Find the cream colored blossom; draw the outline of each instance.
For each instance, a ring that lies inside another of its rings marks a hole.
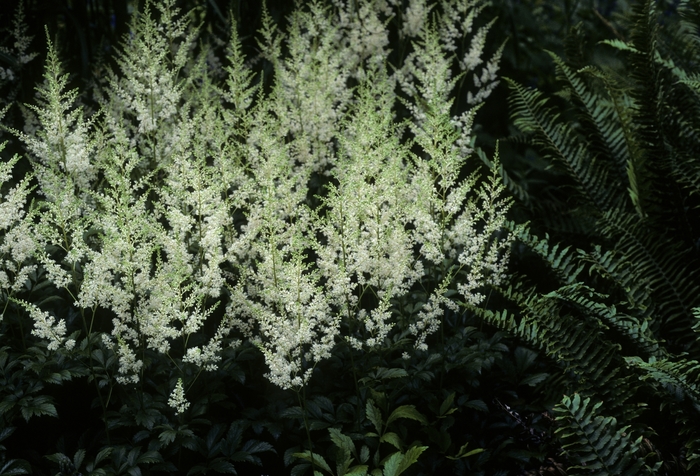
[[[190,406],[190,402],[187,401],[184,392],[183,381],[180,377],[168,400],[168,405],[176,410],[176,414],[182,414]]]

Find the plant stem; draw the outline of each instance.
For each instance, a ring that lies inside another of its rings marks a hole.
[[[310,432],[307,416],[306,400],[305,391],[305,385],[302,385],[302,389],[301,394],[298,390],[296,391],[302,412],[303,418],[309,446],[310,457],[311,461],[312,474],[316,474],[314,459],[313,447]],[[301,398],[303,393],[303,399]]]

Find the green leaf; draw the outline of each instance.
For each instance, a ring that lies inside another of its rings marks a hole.
[[[395,409],[390,415],[387,420],[387,426],[397,419],[400,418],[405,418],[412,419],[418,421],[423,425],[427,425],[428,423],[427,419],[419,412],[416,410],[414,405],[404,405]]]
[[[640,52],[635,48],[629,44],[622,41],[618,39],[608,39],[600,41],[600,44],[605,44],[617,49],[621,51],[627,51],[639,54]]]
[[[382,417],[381,412],[375,405],[373,400],[369,399],[366,405],[366,415],[369,420],[373,423],[378,434],[381,434],[382,430]]]
[[[62,453],[55,453],[50,455],[46,455],[45,458],[57,464],[63,464],[70,463],[71,461],[69,457]]]
[[[27,461],[19,459],[9,459],[0,469],[0,475],[5,476],[11,476],[28,474],[32,474],[31,465]]]
[[[168,429],[160,433],[158,438],[162,442],[164,446],[166,446],[174,441],[177,435],[177,431],[173,429]]]
[[[81,466],[84,460],[86,453],[87,452],[83,449],[78,449],[75,454],[74,456],[73,463],[76,469],[80,469]]]
[[[24,397],[19,403],[21,407],[21,413],[27,422],[33,416],[38,416],[47,415],[58,418],[58,415],[55,406],[49,402],[51,397],[45,396],[40,396],[36,397]]]
[[[363,445],[360,452],[360,462],[364,464],[365,463],[369,460],[370,453],[369,451],[369,447],[365,445]]]
[[[428,447],[426,446],[421,446],[419,447],[413,447],[408,450],[401,461],[396,476],[401,474],[413,464],[417,461],[419,457]]]
[[[113,447],[105,447],[99,452],[98,453],[94,461],[94,465],[96,466],[102,461],[108,457],[109,457],[113,450]]]
[[[520,380],[519,384],[522,385],[534,386],[541,382],[545,380],[549,375],[548,373],[539,373],[530,375]]]
[[[318,466],[332,474],[333,472],[330,467],[325,460],[321,455],[317,453],[313,453],[313,462],[315,466]],[[293,453],[293,456],[304,459],[310,462],[312,461],[312,456],[310,450],[306,450],[302,453]]]
[[[210,462],[207,467],[208,470],[212,470],[220,473],[237,474],[234,465],[227,461],[223,458],[219,457]]]
[[[405,369],[397,368],[386,368],[380,367],[376,372],[376,378],[380,380],[387,379],[391,379],[405,377],[409,375]]]
[[[365,476],[367,475],[368,467],[367,465],[358,465],[351,468],[350,469],[346,474],[345,472],[345,476]]]
[[[393,445],[397,449],[401,451],[403,446],[400,437],[396,433],[392,432],[387,432],[380,438],[380,442],[386,442]]]
[[[463,458],[467,457],[484,452],[486,450],[482,448],[473,449],[475,450],[466,451],[469,443],[465,443],[458,452],[456,456],[452,457],[453,456],[447,456],[448,459],[454,460]]]
[[[396,452],[391,455],[384,463],[384,469],[383,476],[399,476],[399,466],[404,457],[404,455],[400,452]]]
[[[137,458],[136,463],[140,464],[145,463],[155,463],[162,462],[163,459],[159,452],[153,450],[149,450]]]
[[[439,412],[439,416],[445,416],[455,411],[457,409],[451,409],[453,410],[448,413],[447,413],[451,406],[452,406],[455,396],[455,392],[452,392],[443,402],[440,407]]]
[[[11,435],[16,429],[15,427],[6,427],[1,430],[0,431],[0,442],[3,441]]]
[[[331,440],[336,446],[344,451],[350,452],[354,452],[355,448],[351,438],[348,436],[343,434],[339,429],[333,428],[327,428],[330,434]]]

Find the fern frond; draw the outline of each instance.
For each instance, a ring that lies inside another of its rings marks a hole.
[[[700,412],[700,384],[696,383],[700,380],[700,364],[698,361],[681,359],[675,362],[669,359],[659,359],[651,358],[646,362],[640,358],[636,357],[628,357],[625,359],[628,364],[643,371],[642,380],[650,380],[662,386],[679,401],[683,400],[688,397],[696,408]]]
[[[543,351],[569,375],[569,388],[578,391],[593,391],[620,405],[624,404],[631,394],[631,389],[617,377],[621,363],[618,356],[620,347],[603,338],[605,327],[597,320],[581,319],[565,312],[563,300],[554,295],[544,295],[514,287],[500,290],[506,298],[515,302],[523,312],[519,316],[506,310],[496,311],[481,309],[473,310],[490,324],[517,337],[533,348]]]
[[[677,426],[681,429],[679,434],[685,439],[684,444],[686,451],[685,457],[688,462],[688,470],[700,462],[700,431],[698,431],[700,420],[700,385],[697,383],[700,377],[700,365],[699,361],[682,359],[675,361],[668,359],[658,359],[650,358],[647,362],[637,357],[630,357],[625,359],[630,366],[642,371],[641,380],[649,382],[655,388],[669,410]],[[683,401],[689,401],[691,405],[683,405]]]
[[[558,166],[563,167],[575,181],[577,190],[584,198],[587,204],[600,212],[604,211],[610,202],[609,189],[599,185],[607,182],[606,170],[592,166],[594,159],[587,141],[579,136],[554,108],[548,105],[548,99],[540,92],[526,88],[513,80],[505,78],[512,91],[509,97],[514,123],[521,131],[533,133],[535,143],[541,147],[546,157]]]
[[[515,225],[513,222],[507,222],[505,226],[513,235],[517,239],[526,244],[529,248],[543,259],[552,269],[560,280],[568,284],[577,283],[579,274],[585,267],[574,258],[574,253],[569,253],[571,246],[560,248],[559,244],[550,245],[549,234],[542,240],[530,233],[528,227]]]
[[[554,408],[555,418],[560,427],[554,432],[562,443],[562,447],[573,464],[566,470],[570,473],[601,476],[616,475],[623,476],[652,475],[652,471],[638,455],[643,436],[635,437],[629,430],[629,425],[617,429],[617,420],[613,417],[601,415],[602,400],[593,404],[590,398],[582,399],[578,393],[572,397],[564,396],[561,402]]]
[[[687,334],[685,330],[689,328],[692,309],[697,303],[700,292],[700,271],[695,268],[688,250],[681,248],[673,237],[649,232],[645,227],[645,223],[641,221],[634,215],[617,212],[610,212],[605,215],[603,230],[607,235],[616,240],[615,249],[623,253],[630,264],[630,271],[641,280],[645,281],[645,285],[650,289],[657,303],[659,325],[663,326],[666,334],[676,332],[682,341],[687,341]]]
[[[591,161],[587,166],[591,173],[598,178],[597,186],[605,196],[603,203],[606,208],[623,206],[624,196],[615,184],[619,182],[624,172],[623,166],[629,159],[626,144],[626,131],[617,115],[619,108],[615,101],[594,90],[584,82],[584,78],[590,71],[590,67],[576,72],[570,69],[564,61],[554,53],[547,51],[555,63],[559,79],[564,82],[565,87],[577,107],[577,118],[581,125],[580,133],[587,141],[588,149],[592,156]],[[605,73],[598,73],[599,77]]]

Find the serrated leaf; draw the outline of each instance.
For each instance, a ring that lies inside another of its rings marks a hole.
[[[478,411],[484,412],[488,412],[488,407],[483,400],[477,399],[473,400],[471,400],[465,403],[466,407],[474,409]]]
[[[58,418],[58,415],[55,406],[51,403],[45,401],[47,398],[38,397],[33,399],[31,398],[24,399],[20,402],[22,415],[27,422],[33,416],[38,416],[47,415]]]
[[[134,476],[142,476],[142,474],[140,468],[136,466],[132,467],[130,467],[127,471],[129,475]]]
[[[600,42],[602,44],[606,44],[615,48],[621,51],[628,51],[634,53],[638,53],[640,52],[630,44],[618,39],[607,39]]]
[[[539,373],[530,375],[522,379],[518,384],[523,385],[534,386],[541,382],[545,380],[549,375],[548,373]]]
[[[16,429],[16,427],[6,427],[0,430],[0,442],[3,441],[11,435]]]
[[[59,385],[62,381],[62,378],[60,373],[54,372],[49,375],[43,379],[45,383],[50,383]]]
[[[312,430],[320,430],[328,428],[330,425],[330,423],[325,421],[317,420],[312,420],[309,424],[309,429]]]
[[[220,473],[237,474],[234,465],[227,461],[223,458],[216,458],[208,464],[208,468],[207,469],[215,471]]]
[[[418,421],[423,425],[427,425],[428,423],[427,419],[419,412],[416,410],[414,405],[402,405],[394,410],[390,415],[387,420],[387,426],[397,419],[400,418],[405,418],[412,419]]]
[[[60,453],[55,453],[50,455],[46,455],[45,458],[59,465],[63,463],[63,464],[70,463],[71,461],[69,457],[64,454],[59,452]]]
[[[175,430],[169,429],[171,430],[165,430],[159,434],[159,440],[164,444],[162,445],[166,446],[174,441],[177,435],[177,431]]]
[[[287,408],[285,410],[281,412],[281,416],[285,418],[296,418],[303,419],[304,415],[302,408],[298,406]]]
[[[73,459],[73,463],[76,469],[80,469],[81,466],[84,460],[86,453],[87,452],[83,449],[78,449],[75,454]]]
[[[408,450],[401,461],[396,476],[401,474],[413,464],[417,461],[419,457],[428,447],[426,446],[421,446],[419,447],[413,447]]]
[[[327,397],[323,396],[316,396],[313,400],[322,410],[328,413],[333,413],[334,409],[332,401]]]
[[[111,447],[106,447],[101,450],[97,455],[94,461],[94,466],[98,465],[101,461],[109,457],[113,450],[113,448]]]
[[[4,464],[0,470],[0,475],[5,476],[13,476],[18,475],[31,474],[31,466],[26,460],[11,459]]]
[[[486,451],[482,448],[473,449],[475,450],[466,451],[469,443],[465,443],[458,452],[456,456],[452,457],[453,456],[447,456],[448,459],[455,460],[468,457]]]
[[[391,444],[400,451],[402,450],[402,442],[400,438],[396,433],[392,432],[387,432],[380,438],[380,442],[385,442]]]
[[[207,468],[201,465],[195,465],[188,471],[187,476],[194,476],[194,475],[206,473],[207,469]]]
[[[337,447],[343,451],[345,460],[343,463],[347,462],[351,454],[355,453],[355,446],[352,440],[349,436],[343,434],[339,429],[333,428],[328,428],[331,440],[335,445]]]
[[[261,459],[258,457],[251,454],[247,452],[241,451],[237,451],[230,455],[229,459],[235,462],[246,462],[254,464],[260,466],[262,465]]]
[[[360,452],[360,462],[364,464],[365,463],[369,460],[370,453],[369,448],[368,446],[364,445],[363,445]]]
[[[358,465],[349,469],[349,471],[344,475],[347,476],[365,476],[367,475],[368,467],[367,465]]]
[[[16,400],[14,400],[14,396],[12,395],[7,397],[0,402],[0,414],[6,413],[6,412],[10,410],[15,406],[16,402]]]
[[[313,462],[315,466],[318,466],[332,474],[333,473],[330,467],[325,460],[320,454],[313,453]],[[304,459],[310,462],[312,461],[311,453],[307,450],[302,453],[294,453],[293,456]]]
[[[373,423],[378,434],[381,434],[382,428],[382,418],[381,411],[375,405],[373,400],[369,399],[366,405],[366,415],[369,420]]]
[[[242,448],[242,452],[243,451],[253,454],[267,451],[271,451],[275,452],[274,447],[270,443],[256,440],[248,440]]]
[[[405,369],[395,368],[386,368],[380,367],[376,372],[376,378],[381,380],[382,379],[391,379],[405,377],[409,375]]]
[[[155,463],[162,462],[163,459],[159,452],[153,450],[149,450],[144,453],[135,461],[140,464],[143,463]]]
[[[404,457],[404,455],[400,452],[396,452],[391,455],[384,463],[384,467],[383,476],[398,476],[400,472],[398,472],[400,464]]]
[[[439,415],[441,416],[445,416],[452,405],[454,401],[455,396],[455,392],[452,392],[443,402],[440,407],[439,411]]]
[[[293,476],[301,476],[305,474],[306,470],[310,468],[310,464],[308,463],[303,463],[305,464],[301,464],[294,466],[291,470],[290,475]]]

